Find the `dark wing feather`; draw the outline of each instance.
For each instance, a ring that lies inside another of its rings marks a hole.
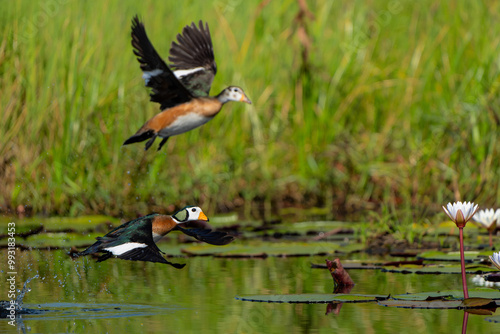
[[[213,231],[209,229],[185,229],[177,225],[175,229],[179,230],[185,234],[193,237],[201,241],[214,245],[225,245],[231,242],[236,238],[224,232],[217,231]]]
[[[159,103],[162,110],[190,101],[193,97],[190,93],[177,78],[157,53],[147,35],[143,24],[136,15],[132,21],[132,45],[134,48],[134,53],[137,57],[146,80],[146,86],[152,88],[151,101]]]
[[[164,263],[179,269],[184,267],[186,264],[177,264],[169,262],[161,255],[161,251],[154,242],[152,235],[152,219],[159,214],[150,214],[136,219],[123,224],[111,231],[103,237],[98,237],[96,243],[78,255],[86,255],[99,252],[104,254],[98,258],[98,262],[103,262],[114,255],[105,249],[111,247],[123,244],[129,242],[134,242],[147,245],[147,247],[136,248],[117,256],[118,258],[126,260],[144,261]],[[132,229],[130,225],[134,225]]]
[[[198,28],[194,22],[183,29],[182,33],[177,35],[177,42],[172,42],[169,55],[169,60],[174,70],[191,70],[199,68],[201,69],[180,77],[179,79],[186,88],[195,96],[208,96],[212,82],[217,70],[216,62],[215,62],[212,43],[208,24],[203,25],[203,23],[200,19]]]
[[[151,214],[135,220],[137,224],[142,224],[131,231],[128,230],[121,234],[126,237],[130,242],[134,242],[146,244],[148,247],[136,248],[119,255],[116,257],[126,260],[146,261],[163,263],[168,264],[178,269],[183,268],[186,264],[175,264],[168,261],[161,255],[161,251],[157,246],[153,239],[152,232],[152,225],[153,217],[157,216],[157,214]]]
[[[132,220],[121,225],[112,230],[102,237],[97,237],[96,242],[85,250],[77,255],[82,256],[100,252],[105,253],[105,254],[99,258],[99,262],[103,261],[112,256],[107,254],[108,252],[104,250],[104,248],[111,247],[128,242],[135,242],[144,243],[149,245],[150,243],[156,246],[152,237],[152,219],[159,214],[154,213]],[[129,228],[131,225],[135,225],[134,228]]]
[[[118,256],[120,259],[138,261],[142,261],[157,262],[161,263],[168,264],[178,269],[184,268],[185,264],[180,264],[172,263],[166,260],[160,253],[161,252],[157,246],[154,244],[144,248],[137,248],[125,253]]]
[[[128,230],[128,227],[132,225],[139,225],[133,230],[139,230],[141,229],[141,225],[146,223],[146,225],[149,220],[149,224],[151,224],[154,217],[160,215],[156,213],[153,213],[148,215],[140,217],[125,223],[117,227],[109,232],[103,237],[98,237],[98,239],[107,238],[105,237],[112,238],[116,238],[120,236],[125,232],[131,230]],[[152,231],[152,229],[150,226],[150,230]]]

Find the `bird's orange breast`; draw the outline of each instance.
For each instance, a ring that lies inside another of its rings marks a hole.
[[[177,225],[173,219],[169,216],[165,215],[158,215],[153,219],[152,224],[152,232],[157,234],[163,236],[167,234]]]
[[[202,116],[210,118],[215,116],[220,110],[223,104],[215,98],[201,97],[165,110],[156,115],[145,124],[141,130],[152,129],[158,132],[162,129],[169,127],[172,124],[179,118],[190,113],[196,113]]]

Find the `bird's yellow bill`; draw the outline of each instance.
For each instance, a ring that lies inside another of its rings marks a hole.
[[[240,99],[240,102],[244,102],[250,104],[252,104],[251,100],[244,94],[243,93]]]
[[[207,216],[202,212],[200,212],[198,219],[199,220],[207,221],[209,220]]]

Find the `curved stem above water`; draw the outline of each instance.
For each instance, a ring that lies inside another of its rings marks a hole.
[[[467,286],[466,274],[465,269],[464,250],[463,231],[463,227],[459,227],[460,250],[461,264],[462,281],[463,285],[464,299],[465,299],[469,298]]]

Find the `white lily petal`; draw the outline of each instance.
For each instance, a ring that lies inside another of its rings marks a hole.
[[[500,264],[500,252],[495,252],[497,253],[493,253],[493,257],[496,263]]]
[[[450,215],[455,219],[456,218],[457,210],[456,212],[455,202],[454,204],[448,203],[447,208]],[[462,204],[459,202],[458,202],[458,203]]]
[[[491,225],[497,221],[496,213],[494,209],[487,209],[483,210],[479,210],[473,217],[474,220],[487,228],[491,227]]]
[[[476,210],[477,209],[477,205],[473,205],[475,204],[470,202],[465,202],[461,204],[461,209],[464,216],[464,219],[469,220]]]
[[[495,266],[499,269],[500,269],[500,252],[494,252],[492,256],[489,256],[490,259]]]
[[[500,209],[497,209],[495,213],[496,221],[497,226],[500,226]]]
[[[447,208],[443,208],[450,218],[457,224],[464,224],[471,219],[477,210],[478,206],[472,202],[455,202],[453,204],[448,202]],[[462,216],[457,217],[459,211]],[[457,221],[457,218],[460,218],[459,221]],[[463,215],[463,221],[461,220]]]

